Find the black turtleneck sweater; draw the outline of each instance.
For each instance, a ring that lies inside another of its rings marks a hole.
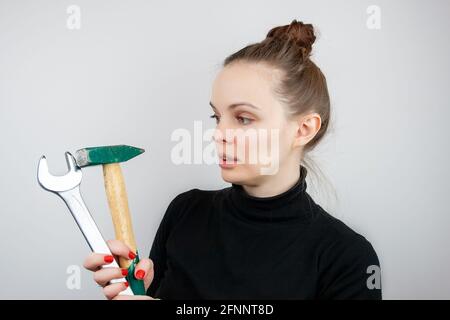
[[[171,201],[158,229],[149,256],[154,264],[154,279],[146,294],[163,299],[381,299],[381,291],[375,278],[379,272],[379,262],[375,251],[369,242],[338,219],[331,216],[313,200],[306,191],[306,168],[300,165],[300,179],[293,187],[279,195],[263,198],[251,196],[239,185],[233,184],[225,189],[208,191],[193,189],[180,194]]]

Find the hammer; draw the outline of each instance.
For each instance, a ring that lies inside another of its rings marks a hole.
[[[112,217],[116,238],[124,242],[136,255],[132,261],[119,257],[119,266],[128,270],[127,280],[134,294],[141,295],[146,295],[144,284],[142,280],[137,280],[134,276],[135,265],[139,262],[139,257],[132,224],[123,174],[120,166],[120,162],[124,162],[133,158],[144,152],[146,150],[126,145],[115,145],[109,146],[89,147],[77,150],[75,154],[75,158],[78,166],[82,167],[98,165],[102,165],[103,169],[104,183],[105,189],[110,210]]]

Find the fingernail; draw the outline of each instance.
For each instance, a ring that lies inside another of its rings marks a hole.
[[[129,283],[128,282],[124,282],[125,287],[128,287],[129,285]]]
[[[111,255],[105,255],[104,257],[104,261],[108,263],[112,263],[114,261],[114,257]]]
[[[123,276],[126,276],[128,273],[128,269],[121,269],[121,272]]]
[[[132,260],[135,259],[136,255],[136,254],[131,251],[130,251],[128,256],[130,256],[128,257]]]
[[[140,280],[144,279],[145,273],[145,271],[143,270],[137,270],[135,277]]]

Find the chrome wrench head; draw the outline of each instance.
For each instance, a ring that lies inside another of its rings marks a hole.
[[[42,188],[58,195],[64,200],[81,230],[92,251],[100,253],[112,254],[94,221],[81,196],[79,188],[82,178],[82,172],[75,159],[69,151],[65,153],[67,165],[69,170],[65,175],[59,176],[52,175],[49,171],[46,157],[42,156],[39,161],[38,166],[37,180]],[[133,295],[133,291],[129,287],[119,293],[119,295]],[[111,283],[126,282],[124,278],[110,280]],[[120,268],[115,260],[114,262],[105,267],[113,267]]]
[[[46,190],[55,193],[67,191],[75,188],[80,185],[82,178],[82,172],[80,168],[76,163],[76,160],[70,152],[66,152],[65,155],[67,164],[69,171],[65,175],[59,176],[52,175],[49,171],[46,157],[44,156],[41,157],[38,165],[38,172],[37,176],[39,184]]]

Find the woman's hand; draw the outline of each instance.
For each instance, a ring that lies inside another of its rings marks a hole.
[[[94,280],[99,286],[103,287],[103,293],[107,299],[122,300],[156,300],[151,297],[146,295],[134,296],[117,295],[128,287],[128,282],[122,283],[124,282],[108,284],[112,279],[119,279],[125,277],[127,274],[127,269],[115,268],[101,268],[101,266],[110,264],[114,259],[118,260],[117,257],[120,256],[130,260],[134,259],[135,253],[131,251],[129,247],[123,242],[119,240],[108,240],[107,243],[111,251],[114,256],[95,253],[91,253],[86,259],[83,266],[87,269],[94,272]],[[134,274],[135,278],[144,281],[145,290],[147,291],[154,277],[153,264],[152,259],[145,258],[140,260],[135,269]]]

